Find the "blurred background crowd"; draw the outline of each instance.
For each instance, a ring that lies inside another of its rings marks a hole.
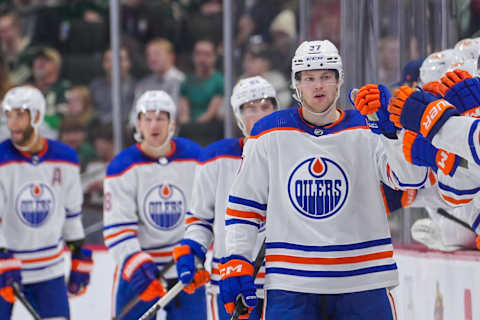
[[[290,63],[295,49],[301,40],[328,39],[341,49],[345,67],[345,90],[369,81],[383,83],[392,88],[406,82],[416,82],[421,62],[428,54],[455,44],[459,39],[476,36],[480,26],[480,0],[370,0],[307,0],[308,20],[300,20],[300,0],[244,0],[232,2],[234,80],[261,74],[276,88],[281,108],[295,107],[290,88]],[[110,47],[109,0],[0,0],[0,97],[12,86],[30,84],[40,89],[46,97],[47,105],[45,124],[40,131],[45,136],[63,141],[77,150],[81,164],[83,190],[85,195],[84,221],[89,242],[102,243],[102,187],[106,166],[114,156],[112,121],[112,54]],[[172,96],[179,109],[177,134],[194,140],[204,146],[224,136],[224,118],[229,99],[224,99],[223,46],[223,16],[224,4],[222,0],[121,0],[121,45],[120,54],[121,78],[121,116],[124,147],[134,143],[132,111],[135,99],[148,89],[163,89]],[[0,128],[0,140],[9,137],[3,118]],[[342,107],[349,108],[345,98],[342,94]],[[300,31],[302,23],[304,28],[302,37]],[[400,219],[393,224],[401,225]]]

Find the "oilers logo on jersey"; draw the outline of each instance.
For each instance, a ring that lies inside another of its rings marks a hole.
[[[321,157],[319,158],[310,158],[303,161],[295,167],[290,175],[288,183],[288,192],[291,203],[298,212],[307,217],[315,219],[321,219],[329,217],[338,212],[344,204],[348,194],[348,180],[346,175],[341,166],[329,159]]]
[[[148,222],[155,228],[162,230],[170,230],[175,228],[183,221],[186,207],[186,199],[183,191],[178,187],[172,184],[159,184],[161,185],[156,185],[149,189],[144,198],[144,208],[143,210]]]
[[[28,183],[21,188],[17,195],[15,204],[17,213],[22,221],[27,225],[33,227],[39,227],[45,223],[50,215],[51,212],[55,206],[55,196],[51,188],[47,184],[41,183]]]

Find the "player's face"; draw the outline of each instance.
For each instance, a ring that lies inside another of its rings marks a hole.
[[[249,135],[255,123],[262,118],[267,115],[275,111],[275,108],[270,99],[259,99],[257,100],[246,103],[241,106],[241,114],[248,133]]]
[[[11,138],[14,143],[18,145],[23,146],[29,142],[33,135],[34,129],[31,125],[30,118],[30,114],[28,110],[22,109],[15,109],[6,112],[7,124],[9,130],[11,134]]]
[[[339,86],[339,82],[335,75],[335,72],[331,70],[309,70],[307,71],[302,71],[300,75],[300,80],[297,85],[301,95],[303,104],[306,107],[310,109],[314,112],[324,112],[335,100]]]
[[[168,113],[164,112],[149,111],[141,114],[138,122],[138,126],[141,133],[146,143],[151,146],[156,147],[162,146],[166,140],[168,136],[169,130],[169,117]]]

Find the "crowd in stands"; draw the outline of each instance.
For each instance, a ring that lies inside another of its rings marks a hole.
[[[106,166],[114,156],[112,126],[112,53],[109,47],[109,0],[7,0],[0,3],[0,98],[11,87],[24,84],[33,85],[42,91],[47,101],[45,121],[40,130],[42,135],[65,142],[77,151],[81,165],[82,181],[86,205],[100,211],[102,200],[102,185]],[[125,145],[133,144],[134,120],[132,111],[135,100],[145,91],[155,89],[163,90],[170,94],[178,107],[177,134],[194,140],[204,146],[223,137],[224,107],[224,91],[222,31],[223,0],[122,0],[121,5],[121,47],[120,56],[121,78],[121,116]],[[261,74],[276,87],[282,108],[289,108],[293,103],[289,86],[290,66],[288,62],[298,41],[298,0],[249,0],[234,2],[235,80]],[[4,118],[0,125],[0,141],[9,137]]]
[[[112,53],[109,47],[109,0],[5,0],[0,2],[0,99],[11,86],[30,84],[40,89],[46,97],[47,107],[45,122],[40,132],[45,136],[63,141],[77,150],[81,164],[83,185],[87,204],[101,208],[101,187],[106,165],[114,157],[112,127]],[[124,146],[135,143],[133,136],[135,119],[132,111],[135,100],[145,91],[155,89],[163,90],[170,94],[178,107],[177,135],[190,138],[204,146],[224,136],[224,90],[222,28],[223,0],[121,0],[121,44],[120,56],[121,78],[121,116]],[[232,2],[234,17],[234,79],[261,75],[276,88],[281,109],[296,105],[291,97],[290,76],[290,60],[299,41],[299,0],[246,0]],[[340,2],[335,0],[310,1],[308,30],[312,39],[328,39],[340,48]],[[398,60],[398,39],[384,36],[379,45],[379,81],[390,85],[399,79],[399,71],[393,67]],[[3,119],[0,125],[0,140],[7,138],[9,134]],[[472,1],[471,16],[479,15],[479,1]],[[410,58],[421,58],[412,54]]]

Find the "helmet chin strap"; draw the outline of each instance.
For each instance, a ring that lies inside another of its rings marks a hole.
[[[16,148],[21,151],[24,152],[25,152],[29,151],[32,146],[36,143],[39,137],[36,127],[34,127],[34,129],[33,133],[34,137],[33,137],[32,141],[25,146],[21,146],[17,144],[13,143],[15,147]]]

